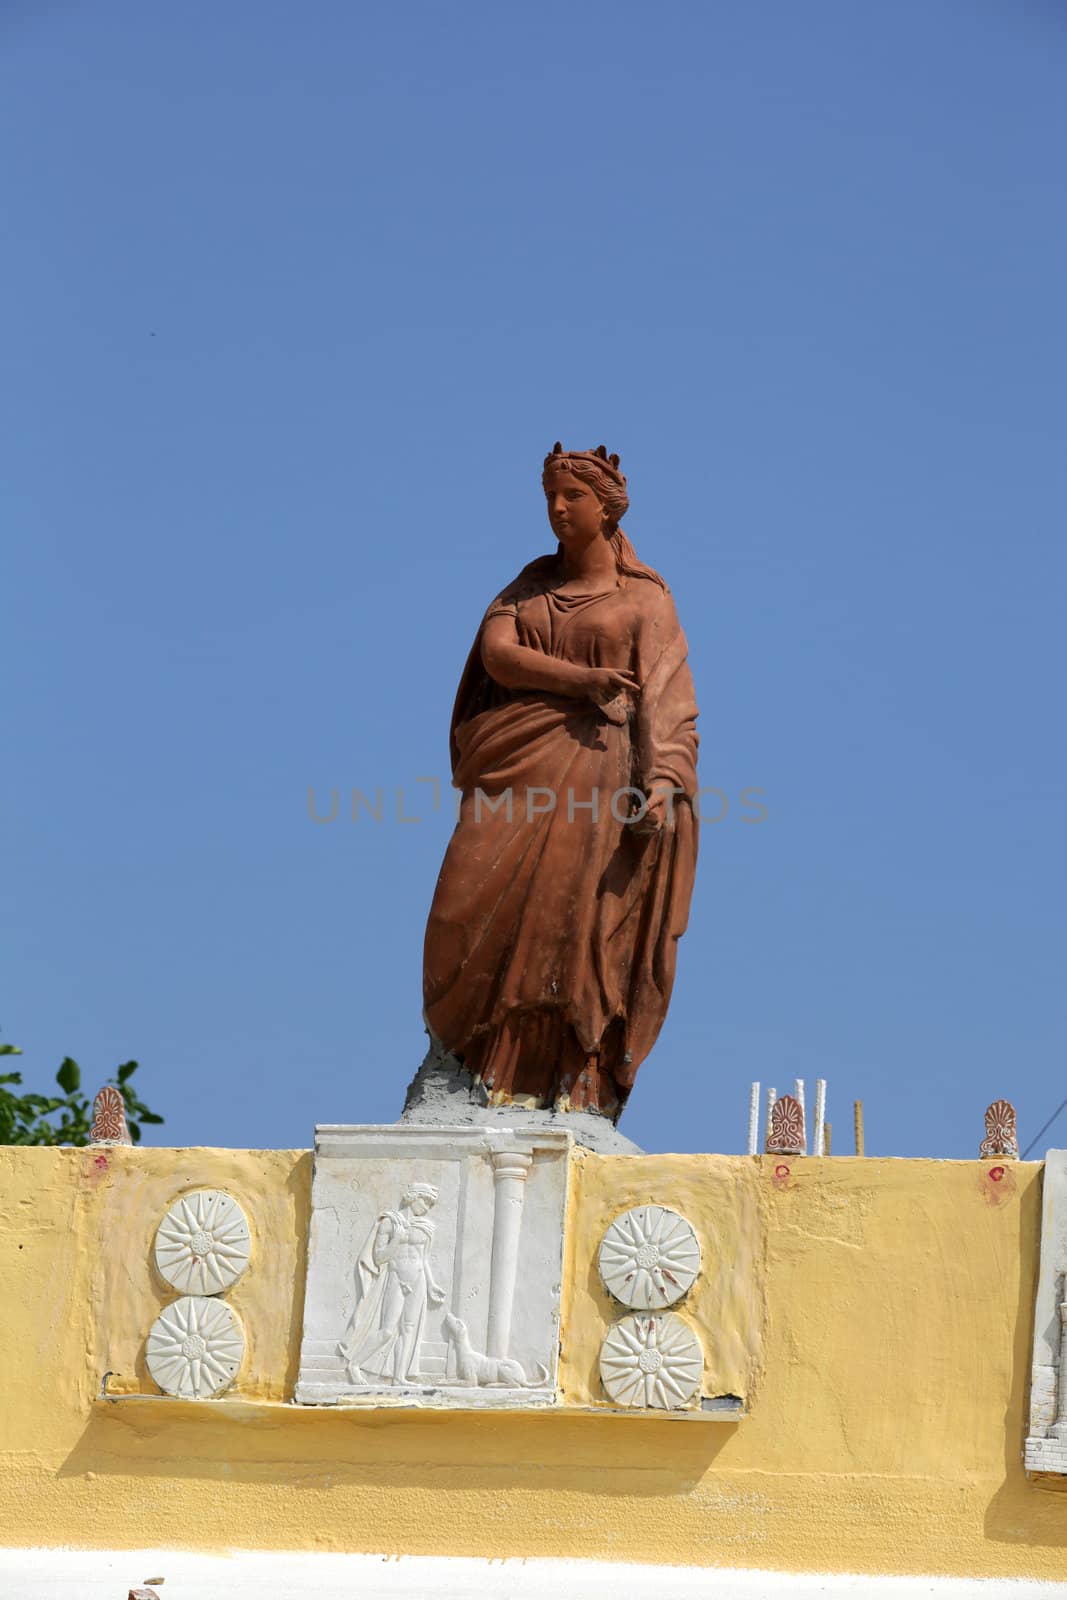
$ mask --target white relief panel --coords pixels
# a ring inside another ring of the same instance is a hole
[[[166,1283],[182,1293],[214,1295],[229,1289],[243,1273],[250,1259],[250,1235],[247,1219],[239,1203],[226,1193],[209,1189],[183,1194],[175,1200],[164,1215],[156,1235],[154,1250],[157,1269]]]
[[[566,1133],[476,1128],[326,1126],[317,1129],[303,1338],[296,1398],[302,1404],[504,1406],[552,1403],[556,1397],[563,1232],[570,1138]]]
[[[155,1382],[166,1394],[185,1399],[207,1399],[222,1393],[234,1382],[246,1349],[244,1333],[236,1313],[223,1301],[201,1296],[183,1296],[161,1312],[150,1330],[146,1345],[146,1360],[149,1372]]]
[[[601,1378],[608,1397],[625,1408],[684,1409],[690,1405],[697,1393],[703,1373],[703,1351],[695,1333],[674,1313],[646,1313],[625,1317],[610,1328],[603,1342],[600,1357]]]
[[[659,1310],[677,1302],[689,1291],[700,1269],[701,1253],[697,1236],[687,1220],[671,1209],[651,1204],[632,1209],[615,1218],[606,1231],[598,1255],[599,1272],[606,1289],[620,1303],[634,1310]]]
[[[1067,1150],[1051,1150],[1046,1153],[1042,1190],[1042,1218],[1039,1275],[1035,1302],[1030,1397],[1030,1426],[1023,1453],[1026,1471],[1067,1474]]]

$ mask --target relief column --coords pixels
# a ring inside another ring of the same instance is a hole
[[[487,1352],[490,1356],[501,1357],[508,1355],[513,1302],[518,1262],[519,1242],[526,1181],[533,1157],[528,1151],[496,1151],[491,1156],[494,1176],[494,1207],[487,1342]]]

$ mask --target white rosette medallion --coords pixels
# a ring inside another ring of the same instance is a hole
[[[239,1320],[230,1306],[220,1300],[199,1296],[184,1296],[163,1310],[150,1330],[146,1345],[146,1361],[151,1378],[167,1394],[184,1399],[207,1399],[222,1393],[235,1379],[245,1353],[245,1337]]]
[[[161,1221],[155,1240],[155,1261],[161,1276],[167,1284],[185,1294],[215,1295],[231,1287],[247,1267],[250,1256],[250,1234],[247,1219],[240,1205],[230,1195],[217,1191],[194,1191],[180,1196],[170,1207]]]
[[[601,1379],[608,1396],[620,1406],[669,1410],[686,1408],[698,1390],[703,1374],[703,1351],[694,1333],[682,1319],[673,1313],[647,1314],[628,1316],[610,1328],[603,1342],[600,1358]]]
[[[606,1231],[600,1247],[598,1261],[601,1278],[608,1292],[623,1305],[635,1310],[659,1310],[680,1300],[690,1290],[701,1266],[701,1249],[691,1223],[671,1209],[651,1204],[629,1210],[614,1219]]]

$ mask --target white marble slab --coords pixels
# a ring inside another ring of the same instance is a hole
[[[1060,1309],[1067,1299],[1064,1275],[1067,1271],[1067,1150],[1049,1150],[1046,1155],[1043,1179],[1042,1221],[1039,1276],[1035,1305],[1029,1432],[1024,1457],[1027,1470],[1067,1473],[1067,1373],[1062,1355],[1067,1346],[1067,1328]]]
[[[564,1221],[572,1139],[564,1132],[510,1129],[328,1125],[317,1127],[303,1340],[296,1399],[301,1404],[526,1407],[556,1403]]]

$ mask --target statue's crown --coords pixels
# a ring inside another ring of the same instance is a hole
[[[560,441],[556,441],[544,464],[546,468],[557,458],[564,460],[571,458],[590,460],[616,478],[620,483],[625,484],[625,479],[620,470],[620,456],[615,453],[609,454],[605,445],[598,445],[595,450],[581,451],[565,451]]]

